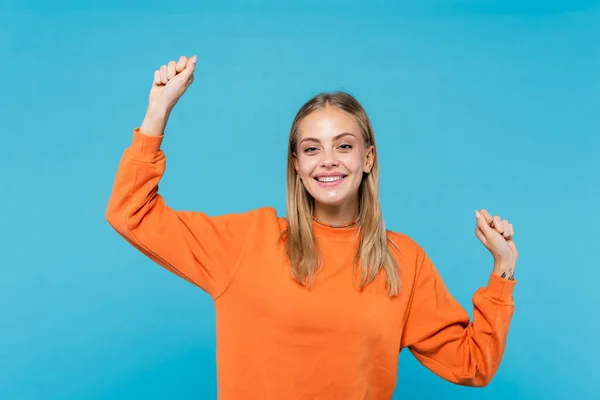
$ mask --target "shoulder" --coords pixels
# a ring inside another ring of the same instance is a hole
[[[280,225],[287,225],[287,219],[281,216],[275,208],[271,206],[263,206],[265,207],[255,208],[249,212],[260,222],[273,224]]]
[[[262,206],[264,207],[255,208],[248,211],[244,214],[253,222],[254,227],[260,232],[265,233],[270,232],[279,234],[287,228],[288,223],[287,218],[281,216],[275,208],[271,206]]]
[[[423,251],[421,246],[414,238],[407,234],[402,232],[387,230],[386,232],[389,244],[394,247],[399,251],[410,252],[414,252],[414,253]]]
[[[224,219],[228,218],[237,219],[277,219],[277,212],[273,207],[265,206],[261,207],[246,209],[240,209],[233,211],[227,213],[214,215],[213,218],[220,218]]]
[[[259,225],[265,224],[265,226],[268,226],[278,230],[280,232],[286,229],[288,223],[286,218],[280,215],[274,207],[267,206],[252,210],[256,217],[259,222]]]
[[[254,231],[262,231],[275,228],[279,225],[279,218],[276,211],[273,207],[264,206],[250,209],[239,209],[224,213],[213,215],[208,218],[217,226],[223,226],[231,230]],[[204,214],[192,212],[192,216],[200,219],[204,218]]]
[[[414,271],[423,261],[426,254],[423,248],[414,238],[407,234],[402,232],[386,230],[388,243],[400,265],[400,269],[409,269]]]

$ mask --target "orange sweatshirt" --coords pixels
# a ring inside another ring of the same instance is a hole
[[[262,208],[242,213],[214,216],[198,212],[172,210],[158,192],[158,184],[165,170],[165,155],[160,149],[162,138],[143,135],[136,127],[131,145],[124,153],[117,172],[106,215],[111,226],[136,248],[161,266],[202,289],[212,297],[216,312],[218,391],[221,400],[275,399],[280,400],[391,399],[396,384],[398,358],[400,350],[407,347],[423,365],[444,379],[461,385],[482,386],[490,382],[500,364],[514,307],[512,294],[515,283],[490,273],[488,285],[475,291],[473,321],[448,291],[426,252],[406,234],[388,232],[389,237],[400,249],[396,252],[403,286],[400,296],[390,298],[386,293],[384,273],[361,293],[353,282],[354,228],[329,228],[315,223],[314,228],[325,263],[312,288],[303,288],[292,279],[280,235],[287,222],[271,208]]]

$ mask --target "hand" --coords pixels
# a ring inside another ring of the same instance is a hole
[[[192,83],[194,79],[194,75],[195,65],[197,57],[193,55],[189,60],[186,56],[181,56],[178,62],[171,61],[166,65],[163,64],[159,69],[154,72],[154,79],[149,96],[149,111],[154,111],[158,110],[167,114],[169,114],[178,101]]]
[[[504,278],[514,279],[514,274],[518,257],[518,252],[513,239],[514,231],[512,224],[506,220],[502,220],[499,216],[491,216],[487,210],[483,209],[475,211],[477,222],[475,233],[477,237],[490,252],[494,259],[494,273]]]

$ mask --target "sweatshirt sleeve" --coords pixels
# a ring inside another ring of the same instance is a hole
[[[499,368],[504,352],[510,323],[513,315],[514,305],[512,294],[516,281],[505,280],[494,274],[490,275],[487,287],[482,287],[477,290],[472,298],[474,308],[472,322],[468,314],[450,294],[432,262],[424,251],[420,251],[417,263],[418,267],[410,308],[402,338],[401,348],[407,347],[420,363],[439,376],[453,383],[466,386],[484,386],[489,384]]]
[[[212,217],[200,212],[176,211],[169,207],[158,191],[158,184],[163,175],[166,165],[165,156],[160,147],[163,137],[145,135],[136,128],[133,132],[133,140],[122,156],[116,175],[106,211],[106,218],[109,224],[134,247],[164,268],[204,290],[214,298],[224,290],[232,276],[235,265],[242,252],[245,242],[254,224],[253,212],[230,214]]]

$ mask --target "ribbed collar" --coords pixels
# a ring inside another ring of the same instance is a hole
[[[332,239],[338,241],[352,241],[358,237],[359,230],[359,226],[358,224],[348,227],[339,228],[331,227],[322,224],[317,222],[313,221],[312,227],[316,238],[328,239]]]

